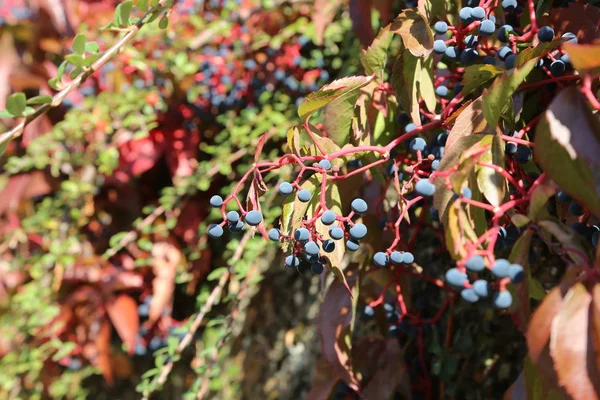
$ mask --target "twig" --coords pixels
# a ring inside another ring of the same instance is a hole
[[[163,12],[165,5],[169,0],[160,0],[157,6],[146,13],[138,22],[127,28],[127,32],[98,59],[87,69],[83,71],[56,94],[52,98],[51,102],[44,104],[35,110],[32,114],[28,115],[12,129],[0,135],[0,146],[22,135],[24,130],[27,125],[37,118],[46,113],[51,109],[59,106],[69,93],[76,88],[82,83],[91,75],[97,71],[115,55],[123,49],[124,47],[147,22],[150,17]]]

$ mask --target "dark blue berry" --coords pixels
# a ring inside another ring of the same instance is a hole
[[[311,255],[315,255],[319,254],[320,249],[318,244],[316,242],[310,241],[304,246],[304,247],[306,254]]]
[[[520,283],[524,280],[525,276],[524,270],[522,266],[518,264],[511,264],[508,272],[512,282],[515,283]]]
[[[448,26],[446,22],[442,21],[437,21],[434,26],[434,30],[439,34],[444,34],[447,32],[448,28]]]
[[[550,67],[550,71],[553,76],[559,76],[563,75],[566,69],[566,65],[564,61],[560,60],[556,60],[551,63]]]
[[[279,241],[280,239],[280,232],[278,229],[274,228],[273,228],[269,230],[268,235],[269,239],[273,241]]]
[[[344,236],[344,231],[339,227],[334,227],[329,229],[329,234],[331,238],[335,240],[339,240],[343,238]]]
[[[494,306],[499,309],[505,309],[511,306],[512,302],[512,297],[511,293],[507,290],[504,290],[504,291],[496,293],[494,296],[493,301]]]
[[[560,191],[557,193],[557,197],[558,201],[565,203],[568,203],[572,201],[572,197],[566,193],[562,191]]]
[[[308,241],[310,237],[310,232],[305,228],[299,228],[294,232],[294,236],[295,240],[302,242]]]
[[[511,155],[517,154],[518,146],[516,143],[512,142],[506,142],[505,147],[505,153]]]
[[[464,39],[464,44],[468,47],[474,48],[475,47],[478,45],[478,37],[475,35],[467,35]]]
[[[327,253],[330,253],[334,251],[335,247],[335,242],[332,240],[328,239],[322,242],[322,246],[323,250]]]
[[[500,59],[500,60],[504,61],[509,55],[513,54],[512,50],[507,46],[503,46],[499,48],[497,54]]]
[[[463,7],[459,12],[459,16],[460,20],[463,24],[467,24],[471,22],[472,20],[472,8],[470,7]]]
[[[287,195],[291,194],[293,190],[293,186],[290,183],[286,182],[282,182],[279,186],[279,193],[283,195]]]
[[[568,210],[571,215],[577,217],[579,217],[583,215],[585,211],[583,207],[578,203],[576,202],[572,202],[569,206]]]
[[[395,251],[391,253],[389,258],[391,263],[395,265],[399,265],[403,263],[404,261],[403,253],[396,251]]]
[[[513,27],[510,25],[504,25],[498,29],[497,36],[498,40],[506,44],[509,40],[509,33],[513,31]]]
[[[295,256],[294,255],[290,255],[286,257],[285,262],[286,267],[290,268],[294,268],[298,266],[300,263],[299,259]]]
[[[355,224],[352,228],[351,227],[349,233],[351,238],[355,240],[360,240],[366,236],[367,232],[367,228],[364,224],[360,223],[357,223],[359,224]]]
[[[477,59],[478,55],[478,54],[477,50],[470,48],[468,48],[463,51],[460,55],[460,60],[463,64],[467,65],[471,65],[474,64]]]
[[[332,210],[328,210],[324,212],[321,217],[321,222],[326,225],[330,225],[336,221],[336,216],[335,212],[331,211]]]
[[[571,32],[567,32],[562,35],[562,39],[563,38],[569,39],[565,42],[567,43],[576,44],[578,43],[578,40],[575,34]]]
[[[229,223],[235,223],[238,221],[240,216],[239,216],[238,212],[234,211],[231,211],[227,213],[227,219]]]
[[[439,85],[435,90],[436,95],[440,97],[445,97],[447,96],[449,91],[447,87],[443,85]]]
[[[427,197],[433,196],[435,192],[435,187],[429,180],[425,179],[420,179],[415,185],[415,190],[419,195]]]
[[[434,160],[431,165],[432,169],[432,170],[436,171],[439,167],[440,161],[438,160]]]
[[[377,252],[374,256],[374,262],[376,266],[380,267],[384,267],[387,265],[388,261],[388,257],[385,253],[381,252]]]
[[[470,271],[475,272],[479,272],[485,269],[485,261],[483,257],[479,255],[475,255],[468,259],[465,264],[466,268]]]
[[[327,170],[331,169],[332,166],[330,161],[325,159],[320,161],[319,162],[318,164],[320,168]]]
[[[478,301],[479,297],[473,288],[469,288],[461,291],[461,297],[466,301],[470,303],[474,303]]]
[[[298,199],[302,202],[309,202],[312,196],[309,190],[304,189],[298,192]]]
[[[359,248],[359,243],[353,240],[347,240],[346,243],[346,247],[348,250],[353,252],[358,250]]]
[[[435,53],[440,54],[444,54],[447,48],[444,40],[435,40],[434,43],[433,49]]]
[[[368,319],[372,318],[375,314],[375,310],[370,306],[368,305],[367,304],[363,310],[363,316]]]
[[[530,161],[532,156],[532,153],[530,148],[526,146],[523,146],[519,145],[515,156],[516,161],[522,164],[524,164]]]
[[[249,224],[247,225],[255,226],[259,225],[262,221],[263,218],[261,213],[259,211],[255,210],[251,210],[251,211],[247,213],[245,217],[245,222]]]
[[[464,283],[467,279],[467,275],[466,274],[461,272],[457,269],[455,268],[451,268],[445,273],[446,281],[451,285],[457,287],[464,287]]]
[[[472,8],[471,13],[471,17],[475,20],[483,20],[485,17],[485,10],[481,7],[477,6],[477,7]]]
[[[445,53],[446,57],[449,59],[453,61],[455,61],[459,58],[460,54],[460,50],[457,47],[453,46],[447,46]]]
[[[538,38],[541,42],[549,42],[553,40],[554,36],[554,30],[549,26],[542,26],[539,30],[537,34]]]
[[[210,226],[208,230],[208,235],[212,238],[217,239],[215,238],[220,238],[223,234],[223,229],[220,225],[214,224]]]
[[[517,0],[503,0],[501,4],[502,8],[505,10],[509,11],[514,10],[517,6]]]
[[[504,62],[505,66],[507,69],[511,69],[514,68],[515,61],[516,59],[516,55],[512,54],[510,54],[505,58]]]
[[[313,262],[315,263],[311,263],[311,273],[315,275],[319,275],[324,271],[324,267],[323,263],[319,262]]]
[[[211,197],[210,201],[210,205],[213,207],[217,208],[221,207],[223,203],[223,199],[219,195],[215,195]]]
[[[365,213],[368,209],[367,203],[362,199],[361,198],[357,198],[352,201],[351,206],[352,210],[357,214],[361,214]]]
[[[472,287],[476,294],[481,298],[487,298],[489,295],[491,291],[491,287],[489,283],[485,280],[478,280],[473,283]]]
[[[414,123],[410,123],[405,126],[405,132],[410,132],[417,128],[417,127]]]
[[[479,27],[479,34],[482,36],[488,36],[492,35],[495,31],[495,26],[494,22],[488,19],[483,21]]]
[[[414,258],[413,254],[409,252],[405,252],[404,254],[403,252],[403,262],[406,264],[410,264],[414,262]]]
[[[491,270],[493,275],[497,277],[498,278],[504,278],[509,276],[509,270],[510,264],[508,260],[504,259],[498,259],[493,265]]]
[[[228,226],[229,231],[233,233],[241,232],[242,231],[244,227],[244,223],[240,220],[236,221],[238,222],[233,223],[229,223]]]
[[[466,187],[462,189],[462,196],[467,199],[471,199],[472,197],[472,192],[470,188]]]
[[[409,144],[409,146],[410,150],[415,151],[423,151],[427,148],[427,144],[426,142],[423,138],[418,137],[414,138],[413,138]]]

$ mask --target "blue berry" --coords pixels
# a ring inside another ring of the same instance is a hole
[[[343,238],[344,236],[344,231],[339,227],[332,227],[334,228],[330,228],[329,233],[330,237],[335,240],[339,240]]]
[[[261,213],[259,211],[255,210],[251,210],[246,214],[245,218],[245,222],[252,226],[256,226],[260,224],[261,223],[263,218]]]
[[[472,8],[470,7],[463,7],[459,12],[459,17],[461,21],[463,24],[467,24],[471,22],[472,20]]]
[[[509,276],[509,270],[510,264],[508,260],[504,259],[497,259],[493,266],[491,270],[493,275],[498,278],[504,278]]]
[[[334,251],[335,247],[335,242],[332,240],[328,239],[322,242],[322,246],[323,250],[327,253],[330,253]]]
[[[525,276],[524,270],[522,266],[518,264],[511,264],[508,272],[512,282],[515,283],[520,283],[524,280]]]
[[[214,224],[210,226],[208,230],[208,235],[212,238],[217,239],[215,238],[220,238],[223,234],[223,230],[221,226],[216,224]]]
[[[483,20],[485,17],[485,10],[481,7],[477,6],[479,7],[474,7],[471,11],[471,17],[476,20]]]
[[[507,69],[511,69],[514,68],[515,61],[516,59],[516,55],[512,54],[510,54],[504,59],[505,66]]]
[[[455,61],[459,58],[460,52],[460,50],[454,46],[448,46],[446,49],[445,54],[447,58],[453,61]]]
[[[472,197],[472,192],[470,188],[466,187],[462,189],[462,196],[467,199],[471,199]]]
[[[320,249],[318,244],[316,242],[310,241],[304,246],[304,247],[306,254],[311,255],[315,255],[319,254]]]
[[[298,192],[298,199],[302,202],[309,202],[312,196],[309,190],[304,189]]]
[[[585,211],[583,207],[578,203],[576,202],[572,202],[569,206],[568,210],[571,215],[577,217],[581,216],[583,215]]]
[[[451,285],[457,287],[464,287],[464,283],[467,279],[467,275],[466,274],[461,272],[457,269],[455,268],[451,268],[446,272],[445,277],[447,282]]]
[[[497,53],[498,57],[503,61],[511,54],[513,54],[512,50],[508,47],[507,46],[504,46],[500,47]]]
[[[439,134],[436,139],[438,145],[441,146],[445,146],[449,134],[448,132],[444,132],[444,133]]]
[[[434,160],[431,165],[432,169],[432,170],[436,171],[439,168],[440,160]]]
[[[298,266],[300,263],[299,258],[293,255],[290,255],[285,258],[285,263],[286,267],[290,268],[294,268]]]
[[[467,65],[471,65],[474,64],[477,59],[478,55],[478,54],[477,50],[469,48],[463,51],[460,55],[460,60],[463,64]]]
[[[213,207],[217,208],[221,207],[223,203],[223,199],[219,195],[215,195],[211,197],[210,201],[210,205]]]
[[[479,272],[485,269],[485,262],[483,257],[479,255],[475,255],[468,259],[465,264],[466,268],[470,271],[475,272]]]
[[[315,275],[319,275],[324,271],[324,267],[323,263],[319,262],[313,262],[315,263],[311,263],[311,273]]]
[[[511,306],[512,302],[512,297],[511,293],[507,290],[504,290],[504,291],[496,293],[493,299],[493,303],[496,308],[501,309],[505,309]]]
[[[238,212],[234,211],[229,211],[231,212],[228,212],[226,217],[227,217],[228,222],[233,223],[235,223],[240,220],[239,219],[240,216],[239,216]]]
[[[375,310],[370,306],[368,305],[367,304],[363,310],[363,316],[368,319],[371,318],[375,315]]]
[[[530,161],[532,156],[532,152],[530,148],[526,146],[518,146],[515,158],[520,164],[524,164]]]
[[[406,264],[410,264],[414,262],[414,258],[413,254],[409,252],[405,252],[404,254],[403,252],[403,262]]]
[[[510,25],[503,25],[503,26],[499,28],[497,33],[497,37],[500,42],[507,43],[509,40],[509,33],[513,31],[513,27]]]
[[[399,265],[403,263],[404,261],[403,253],[396,251],[395,251],[391,253],[389,258],[392,264],[397,265]]]
[[[414,138],[413,138],[409,144],[409,146],[410,150],[415,151],[423,151],[427,148],[427,144],[425,140],[423,138],[418,137]]]
[[[279,241],[280,239],[280,232],[278,229],[274,228],[273,228],[269,230],[268,235],[269,239],[273,241]]]
[[[234,223],[229,223],[228,226],[229,231],[235,233],[240,232],[242,231],[244,227],[244,223],[240,220],[239,220]]]
[[[279,193],[283,195],[287,195],[291,194],[293,190],[293,186],[290,183],[286,182],[282,182],[279,186]]]
[[[365,213],[368,209],[368,206],[366,202],[362,199],[361,198],[357,198],[352,201],[351,206],[352,210],[357,214],[361,214]]]
[[[492,35],[495,31],[495,26],[494,22],[488,19],[483,21],[479,27],[479,34],[482,36],[488,36]]]
[[[432,153],[437,160],[442,159],[443,156],[445,152],[445,147],[443,146],[436,146],[432,151]]]
[[[507,142],[505,145],[505,153],[511,155],[513,155],[517,153],[518,147],[516,143],[511,142]]]
[[[417,127],[414,123],[410,123],[405,126],[405,132],[410,132],[416,129]]]
[[[566,43],[577,44],[578,42],[577,36],[573,33],[571,32],[567,32],[562,35],[562,39],[563,38],[569,39],[566,42]]]
[[[433,196],[435,192],[435,187],[429,180],[425,179],[422,179],[416,183],[415,186],[415,190],[419,195],[427,197]]]
[[[501,5],[504,10],[509,10],[507,11],[513,10],[518,6],[517,1],[518,0],[503,0],[501,4]]]
[[[478,37],[475,35],[467,35],[464,39],[464,44],[468,47],[474,48],[475,47],[478,45]]]
[[[435,40],[434,43],[433,49],[435,53],[440,54],[444,54],[447,48],[444,40]]]
[[[436,95],[440,97],[446,97],[448,94],[448,89],[446,86],[440,85],[435,90]]]
[[[295,240],[302,242],[308,241],[310,237],[310,232],[305,228],[299,228],[294,232],[294,236]]]
[[[360,223],[358,223],[353,226],[349,231],[350,237],[355,240],[360,240],[366,236],[367,232],[367,228],[364,224]]]
[[[491,287],[489,283],[485,280],[478,280],[473,283],[472,287],[476,294],[481,298],[487,298],[489,295],[491,291]]]
[[[562,191],[559,191],[557,194],[557,200],[564,203],[568,203],[572,201],[572,197],[566,193]]]
[[[554,36],[554,30],[549,26],[544,26],[539,29],[539,30],[537,34],[538,38],[541,42],[549,42],[553,40]]]
[[[325,159],[320,161],[319,162],[318,164],[320,168],[327,170],[331,169],[332,166],[330,161]]]
[[[321,217],[321,222],[325,225],[330,225],[336,221],[336,216],[335,212],[331,211],[332,210],[328,210],[324,212]]]
[[[447,32],[448,28],[448,26],[446,22],[442,21],[437,21],[434,26],[434,30],[439,34],[444,34]]]
[[[384,267],[387,265],[388,261],[388,257],[385,253],[381,252],[377,252],[374,256],[374,262],[376,266],[380,267]]]
[[[346,243],[346,247],[348,250],[353,252],[358,250],[359,248],[359,243],[353,240],[347,240]]]
[[[478,301],[479,300],[479,296],[477,294],[474,289],[470,288],[469,289],[465,289],[461,291],[461,297],[466,301],[470,303],[474,303]]]
[[[564,64],[565,62],[565,67],[570,67],[571,65],[571,61],[569,55],[565,53],[560,58],[560,59]]]
[[[597,232],[594,232],[591,239],[593,247],[596,248],[600,239],[600,232],[596,231]]]
[[[562,60],[554,60],[550,65],[550,71],[553,76],[559,76],[563,75],[566,69],[566,65],[564,61]]]

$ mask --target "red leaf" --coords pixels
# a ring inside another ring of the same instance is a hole
[[[149,323],[153,323],[160,318],[164,310],[170,315],[170,306],[175,285],[175,274],[177,267],[182,259],[181,251],[175,246],[168,242],[160,242],[155,244],[152,249],[153,265],[153,269],[155,276],[153,283],[153,296],[149,308]]]
[[[331,285],[326,295],[319,314],[318,320],[319,332],[321,339],[321,345],[323,354],[329,363],[333,372],[341,377],[346,381],[348,385],[354,389],[358,389],[358,383],[352,369],[351,350],[348,346],[350,339],[350,326],[352,318],[352,304],[351,299],[346,288],[342,282],[335,280]]]
[[[322,356],[316,363],[310,390],[306,398],[313,400],[329,400],[333,389],[340,378],[332,370],[328,361]]]
[[[552,26],[557,33],[572,32],[576,34],[580,42],[585,43],[589,43],[600,36],[600,8],[582,3],[575,3],[569,2],[568,7],[560,7],[552,8],[548,17],[542,19],[542,24]]]
[[[96,352],[96,356],[93,362],[100,370],[108,383],[113,384],[113,375],[111,365],[110,347],[111,329],[110,324],[107,319],[102,320],[102,321],[98,332],[94,339],[95,348]]]
[[[527,341],[531,360],[545,377],[552,382],[556,382],[557,378],[556,373],[552,367],[553,363],[549,353],[550,339],[550,333],[553,320],[561,308],[564,296],[571,286],[573,282],[566,282],[555,288],[547,294],[541,304],[534,313],[530,321],[527,332]]]
[[[0,39],[0,54],[3,54],[0,58],[0,110],[4,110],[6,105],[5,102],[8,96],[11,92],[11,88],[9,84],[9,78],[11,75],[13,70],[16,66],[18,61],[16,52],[13,45],[12,35],[3,35]]]
[[[371,0],[350,0],[350,15],[353,26],[353,30],[360,41],[362,46],[366,48],[370,45],[375,37],[371,21]]]
[[[129,295],[121,294],[115,298],[111,303],[106,306],[107,312],[114,326],[122,341],[126,344],[129,354],[133,354],[134,349],[139,328],[139,317],[136,302]]]
[[[577,283],[566,293],[561,306],[552,323],[550,347],[550,351],[558,378],[559,384],[565,387],[567,393],[575,399],[598,399],[593,383],[600,383],[597,367],[587,361],[595,358],[593,344],[590,335],[589,315],[592,298],[591,294],[583,283]]]
[[[313,7],[313,14],[312,18],[315,26],[317,44],[321,45],[323,42],[323,38],[325,30],[333,20],[342,3],[342,0],[315,0]]]
[[[385,399],[392,398],[400,386],[404,395],[403,398],[410,398],[410,383],[406,368],[403,361],[401,348],[399,347],[398,340],[394,338],[390,338],[384,342],[383,351],[375,360],[375,368],[374,375],[366,386],[362,392],[365,398],[370,399]]]

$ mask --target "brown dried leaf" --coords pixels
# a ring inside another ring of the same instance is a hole
[[[108,315],[121,339],[127,347],[129,354],[133,354],[138,333],[139,327],[139,316],[136,302],[129,295],[121,294],[114,298],[111,303],[107,304],[106,308]]]
[[[446,152],[449,152],[452,147],[460,138],[471,135],[475,133],[486,132],[493,133],[493,129],[491,132],[483,114],[482,103],[482,98],[481,96],[471,102],[456,116],[456,120],[447,139],[446,146]]]
[[[590,339],[589,315],[592,298],[591,294],[583,283],[576,283],[567,293],[564,298],[560,309],[552,321],[550,343],[550,353],[552,357],[560,386],[564,386],[569,395],[578,400],[590,400],[599,398],[593,385],[600,382],[597,366],[588,364],[590,357],[594,358],[594,352],[593,343]]]
[[[181,251],[174,245],[168,242],[159,242],[154,244],[152,250],[153,264],[152,264],[155,277],[153,281],[153,296],[149,308],[149,314],[148,323],[154,323],[160,317],[165,309],[170,315],[170,306],[175,285],[175,275],[177,267],[181,262],[183,257]]]
[[[107,382],[111,385],[113,382],[113,374],[111,366],[111,350],[110,346],[111,332],[110,322],[106,319],[103,319],[98,332],[94,339],[94,341],[96,356],[92,362],[99,368]]]

